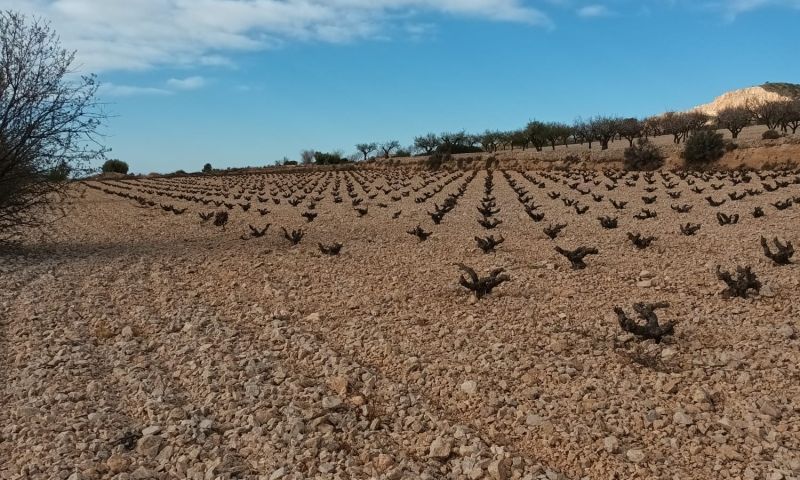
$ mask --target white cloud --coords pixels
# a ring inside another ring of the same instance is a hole
[[[11,9],[46,18],[51,21],[66,47],[77,50],[79,67],[86,71],[137,70],[161,66],[186,66],[231,65],[228,56],[236,52],[261,50],[292,41],[346,42],[384,36],[392,19],[398,16],[412,17],[432,13],[518,23],[549,27],[551,23],[547,15],[529,5],[529,0],[0,0],[0,9]]]
[[[734,19],[737,15],[765,7],[787,7],[796,9],[800,9],[800,0],[728,0],[724,2],[715,2],[714,5],[723,10],[728,18]]]
[[[123,85],[111,83],[102,83],[99,89],[99,95],[109,97],[122,97],[142,95],[168,95],[172,93],[171,91],[165,89],[154,87],[148,87],[128,85]]]
[[[183,79],[171,78],[166,83],[168,87],[179,90],[195,90],[201,88],[206,85],[206,81],[203,77],[197,76],[192,76]]]
[[[164,82],[164,87],[130,85],[110,83],[103,83],[100,85],[99,94],[106,97],[122,97],[148,95],[170,95],[180,91],[190,91],[199,89],[207,85],[207,80],[203,77],[195,76],[184,78],[171,78]]]
[[[586,18],[590,18],[601,17],[610,15],[610,12],[607,6],[598,4],[593,4],[582,7],[577,10],[577,14],[582,17]]]

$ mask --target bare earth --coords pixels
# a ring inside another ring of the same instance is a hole
[[[399,168],[390,170],[110,181],[81,183],[49,238],[28,238],[22,251],[0,254],[0,479],[190,478],[580,479],[791,479],[800,477],[800,266],[777,266],[761,252],[760,235],[800,242],[800,172],[764,172],[736,186],[729,176],[687,179],[706,190],[700,194],[674,174],[618,181],[619,188],[608,192],[609,179],[572,173],[506,171],[512,182],[526,190],[546,217],[538,224],[529,218],[500,169],[492,174],[502,225],[488,232],[476,223],[487,172],[427,172]],[[659,344],[639,340],[621,331],[612,308],[640,302],[669,301],[659,318],[676,321],[675,334]],[[765,287],[747,299],[725,299],[713,268],[732,270],[738,265],[750,265]],[[456,261],[474,267],[480,275],[503,266],[512,279],[478,301],[460,286]],[[232,197],[243,189],[254,205],[246,213],[236,204],[224,231],[197,216],[218,208],[157,193],[244,203]],[[598,247],[585,270],[574,270],[553,248]],[[464,183],[467,191],[438,226],[426,214]],[[482,254],[472,237],[492,234],[507,239],[493,254]],[[650,247],[639,251],[627,240],[627,232],[658,236]],[[556,192],[591,208],[582,216],[547,193]],[[280,228],[303,228],[307,235],[292,248]],[[346,184],[370,209],[363,218],[353,210]],[[340,256],[321,255],[317,243],[343,242]],[[555,241],[541,231],[549,222],[568,224]],[[300,215],[316,195],[318,218],[309,224]],[[405,232],[418,224],[434,234],[424,243]],[[737,225],[719,226],[716,212],[742,215]],[[619,216],[619,229],[601,229],[597,216]],[[272,224],[265,237],[244,239],[250,223],[260,228]],[[696,236],[681,235],[679,224],[702,223]],[[140,206],[118,192],[155,200],[155,207]],[[727,194],[748,189],[764,191],[733,202]],[[312,190],[297,208],[289,205],[283,194],[300,195]],[[604,197],[601,202],[570,188],[572,182]],[[771,203],[794,197],[797,204],[779,212]],[[158,203],[189,209],[180,216],[160,209]],[[657,212],[657,219],[634,219],[643,207]],[[693,204],[691,213],[677,214],[669,205]],[[421,204],[414,198],[440,187],[440,191]],[[616,210],[608,199],[629,201],[625,210]],[[770,193],[761,184],[790,183]],[[755,206],[763,207],[766,217],[752,218]],[[657,195],[655,204],[645,205],[641,196]],[[334,204],[331,193],[337,188],[344,202]],[[712,208],[704,197],[728,201]],[[226,200],[212,186],[232,195]]]

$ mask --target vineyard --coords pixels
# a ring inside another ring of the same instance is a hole
[[[401,168],[92,180],[76,184],[46,236],[28,238],[19,252],[0,256],[0,354],[5,368],[0,457],[10,459],[0,477],[123,478],[381,478],[558,479],[599,478],[792,478],[800,472],[800,272],[792,243],[800,240],[800,170],[701,172],[556,171],[497,169],[427,171]]]

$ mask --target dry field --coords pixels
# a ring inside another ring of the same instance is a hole
[[[509,479],[793,479],[800,474],[800,266],[779,266],[763,255],[760,235],[800,243],[800,171],[694,175],[658,173],[651,177],[602,173],[496,170],[490,174],[500,225],[489,231],[477,223],[489,171],[425,173],[399,170],[96,181],[78,185],[48,238],[28,238],[21,250],[0,254],[0,479],[266,478]],[[664,302],[659,320],[676,322],[673,334],[659,343],[622,332],[613,307],[621,307],[634,319],[634,302]],[[727,270],[750,265],[764,286],[747,298],[725,298],[715,266]],[[458,263],[470,265],[481,275],[501,266],[511,278],[480,300],[460,286]],[[597,247],[584,270],[574,270],[555,248]],[[493,253],[483,254],[473,237],[490,235],[506,239]],[[452,194],[458,201],[437,225],[428,213]],[[231,212],[225,229],[198,215],[219,210]],[[634,247],[627,233],[657,237],[647,249]],[[305,231],[300,244],[292,247],[279,227]],[[343,243],[339,256],[323,255],[317,244]],[[432,235],[423,242],[406,232],[419,224]],[[553,241],[542,232],[550,224],[567,224]],[[737,224],[719,225],[717,213],[741,215]],[[618,217],[618,229],[601,228],[600,216]],[[701,224],[693,236],[681,234],[681,224]],[[564,200],[576,200],[589,210],[581,215]],[[261,229],[270,223],[265,235],[255,238],[248,225]],[[657,218],[637,219],[643,208],[657,213]],[[362,200],[363,216],[352,206],[353,198]],[[310,211],[319,215],[310,223],[300,214]],[[682,204],[693,207],[685,214],[672,209]],[[782,211],[772,204],[793,198]],[[619,211],[609,200],[629,203]],[[706,197],[726,203],[711,207]]]

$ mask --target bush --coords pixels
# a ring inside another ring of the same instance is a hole
[[[485,151],[481,148],[476,146],[465,145],[461,144],[454,144],[450,145],[442,145],[436,150],[443,153],[448,153],[452,155],[459,154],[482,153]]]
[[[440,151],[436,151],[427,158],[425,162],[426,167],[430,170],[439,170],[443,164],[451,159],[451,155],[448,153],[444,153]]]
[[[348,163],[348,160],[342,156],[340,152],[325,153],[321,152],[315,152],[314,158],[317,165],[336,165],[344,163]]]
[[[102,172],[107,173],[114,173],[127,174],[129,169],[128,163],[115,159],[110,159],[105,162],[102,167]]]
[[[686,142],[682,156],[687,167],[703,167],[718,160],[725,154],[725,145],[723,139],[723,135],[711,130],[699,130],[690,136]]]
[[[659,148],[647,139],[641,138],[635,143],[624,150],[624,168],[627,170],[638,170],[647,171],[656,170],[664,166],[665,161],[665,157]]]
[[[71,169],[67,163],[62,163],[61,165],[57,166],[52,169],[48,171],[46,177],[49,182],[64,182],[68,180],[71,173]]]
[[[211,173],[213,170],[213,168],[211,164],[210,163],[206,163],[203,167],[202,172],[205,173]]]
[[[762,138],[764,140],[775,140],[781,138],[781,134],[777,131],[772,129],[764,132],[763,131]]]

